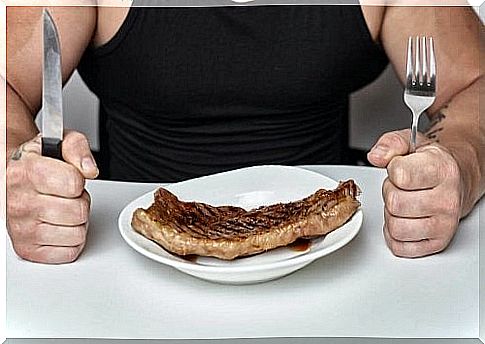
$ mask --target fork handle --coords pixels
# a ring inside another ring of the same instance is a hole
[[[411,129],[411,133],[410,144],[409,153],[415,153],[416,149],[416,143],[418,127],[418,123],[420,115],[421,114],[413,114],[413,117]]]

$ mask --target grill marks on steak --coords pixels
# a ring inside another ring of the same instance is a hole
[[[210,226],[215,222],[240,215],[246,212],[244,209],[238,207],[226,206],[215,207],[204,203],[192,202],[185,202],[181,201],[174,195],[164,188],[156,190],[154,203],[146,210],[152,220],[160,224],[171,225],[177,228],[180,232],[184,232],[196,238],[204,238],[217,239],[218,235],[211,235],[211,230]]]
[[[248,211],[238,207],[228,206],[215,207],[202,203],[181,201],[169,191],[162,188],[156,191],[154,203],[146,210],[137,208],[133,216],[132,225],[135,230],[172,252],[181,255],[194,254],[228,259],[257,253],[289,244],[301,237],[313,237],[327,234],[347,222],[361,204],[356,200],[359,190],[354,181],[350,180],[339,184],[335,190],[319,190],[313,194],[299,201],[262,207]]]

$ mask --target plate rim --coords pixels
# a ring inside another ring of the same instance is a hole
[[[153,190],[147,192],[133,200],[123,208],[118,217],[118,229],[125,242],[138,253],[158,262],[170,266],[179,270],[210,273],[227,273],[250,272],[258,272],[281,268],[287,268],[298,265],[304,264],[306,265],[324,256],[332,253],[347,245],[351,241],[355,238],[360,231],[363,221],[363,216],[362,205],[343,226],[349,225],[352,221],[355,227],[343,240],[336,243],[337,248],[328,247],[324,249],[306,253],[293,257],[279,261],[254,265],[234,266],[214,266],[202,265],[187,261],[178,261],[165,257],[159,255],[137,245],[128,238],[124,228],[123,220],[130,219],[129,223],[131,223],[131,217],[134,210],[134,205],[141,199],[153,194],[160,186],[155,186]],[[279,165],[262,165],[243,168],[219,173],[192,179],[190,181],[243,170],[266,167],[273,167],[294,169],[325,178],[337,183],[339,182],[325,175],[299,167]],[[153,241],[134,231],[130,224],[130,229],[134,234],[139,236],[143,239],[153,243]],[[177,182],[179,183],[166,184],[162,187],[167,187],[188,181]],[[160,246],[168,255],[174,255],[171,253]],[[128,213],[130,208],[130,215]]]

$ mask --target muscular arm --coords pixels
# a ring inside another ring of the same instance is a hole
[[[7,7],[7,14],[7,158],[11,155],[12,151],[22,143],[37,135],[37,129],[34,122],[35,117],[41,106],[42,80],[42,27],[41,23],[42,7]],[[59,32],[61,48],[63,83],[69,78],[79,61],[93,34],[96,22],[96,7],[52,7],[48,9],[54,18]],[[92,1],[86,1],[86,5],[90,5]]]
[[[484,80],[483,73],[480,69],[481,50],[485,44],[480,34],[481,23],[471,8],[459,7],[388,7],[382,24],[381,41],[399,77],[404,81],[406,65],[406,50],[408,36],[425,35],[434,36],[437,59],[437,99],[427,113],[433,123],[428,132],[428,137],[437,141],[448,149],[456,160],[462,173],[465,191],[462,215],[466,215],[472,208],[475,203],[485,192],[485,185],[483,175],[485,168],[485,160],[480,152],[485,144],[485,124],[478,119],[480,114],[479,103],[480,93],[483,93]]]
[[[42,42],[41,7],[8,7],[7,14],[7,145],[8,153],[15,152],[8,161],[6,172],[7,228],[14,250],[20,258],[36,262],[58,264],[72,262],[77,259],[85,246],[90,206],[90,197],[85,188],[85,180],[95,178],[98,172],[87,141],[83,135],[74,131],[65,131],[62,149],[63,161],[40,156],[40,140],[32,138],[37,132],[33,119],[41,107],[42,80]],[[82,53],[90,41],[95,26],[96,12],[94,7],[54,7],[49,9],[58,27],[62,57],[62,69],[63,82],[67,80],[78,63]],[[13,150],[21,144],[23,149]]]

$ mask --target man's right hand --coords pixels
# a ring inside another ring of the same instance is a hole
[[[65,133],[62,147],[63,161],[41,156],[41,144],[39,136],[23,144],[12,154],[7,167],[7,228],[17,255],[24,259],[35,262],[55,264],[72,262],[77,259],[85,245],[90,207],[90,196],[84,188],[85,179],[92,179],[97,177],[98,171],[85,136],[77,132],[71,131]]]

